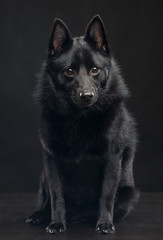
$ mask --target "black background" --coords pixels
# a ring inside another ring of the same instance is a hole
[[[162,169],[163,165],[163,98],[163,12],[163,1],[147,0],[123,0],[65,1],[60,0],[20,1],[5,0],[0,2],[0,112],[0,192],[37,191],[39,176],[42,167],[41,154],[41,149],[37,134],[37,112],[32,99],[32,95],[36,82],[36,75],[39,71],[44,58],[49,35],[54,18],[58,17],[64,20],[71,31],[73,36],[82,35],[89,20],[96,14],[100,14],[104,21],[115,56],[123,70],[123,74],[131,92],[132,96],[128,102],[128,106],[136,118],[138,123],[139,143],[134,167],[136,183],[139,188],[144,191],[162,191],[163,175]]]

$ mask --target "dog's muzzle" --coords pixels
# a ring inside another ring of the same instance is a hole
[[[88,107],[92,105],[97,101],[98,97],[98,93],[96,89],[78,89],[78,91],[77,91],[75,99],[72,100],[81,107]]]

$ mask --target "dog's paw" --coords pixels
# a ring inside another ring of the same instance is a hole
[[[61,232],[59,233],[66,231],[66,225],[60,222],[56,223],[51,223],[46,229],[47,232],[50,233],[58,233]]]
[[[97,224],[96,229],[97,232],[102,234],[113,233],[115,232],[115,228],[113,224],[107,223],[99,223],[101,224]]]
[[[26,222],[32,224],[36,225],[38,224],[42,224],[48,222],[50,219],[50,214],[44,210],[40,211],[38,211],[33,213],[32,215],[27,218]]]

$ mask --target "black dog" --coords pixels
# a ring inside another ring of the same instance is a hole
[[[44,223],[45,221],[51,221],[46,230],[50,233],[66,231],[66,219],[77,206],[81,209],[87,206],[90,210],[93,205],[96,209],[97,216],[95,216],[97,222],[96,230],[101,233],[111,233],[115,231],[113,221],[120,220],[127,216],[138,200],[139,193],[135,188],[133,174],[133,163],[135,151],[136,139],[135,123],[133,119],[126,109],[124,101],[128,96],[128,91],[120,73],[120,71],[113,57],[107,38],[103,22],[99,16],[95,16],[90,22],[87,27],[85,35],[81,37],[71,38],[70,32],[61,20],[55,19],[52,32],[49,43],[47,58],[43,66],[40,80],[37,86],[36,97],[39,107],[40,117],[40,128],[39,135],[43,150],[43,160],[44,166],[40,182],[39,197],[39,210],[29,217],[27,221],[34,224]]]

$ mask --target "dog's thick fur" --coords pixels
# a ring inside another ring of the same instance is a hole
[[[133,162],[135,153],[136,137],[135,122],[127,110],[125,105],[125,101],[128,96],[128,91],[116,62],[113,57],[107,38],[103,22],[99,16],[95,16],[90,22],[87,27],[85,35],[81,37],[72,38],[69,31],[64,23],[60,19],[55,19],[49,42],[48,52],[37,87],[36,98],[39,108],[40,118],[40,124],[39,135],[43,151],[43,161],[44,165],[40,181],[38,211],[29,217],[27,221],[34,224],[43,223],[49,221],[47,229],[48,233],[61,232],[66,230],[67,221],[73,216],[72,212],[77,208],[82,215],[86,208],[92,210],[93,216],[97,223],[96,230],[101,233],[110,233],[115,232],[114,221],[122,219],[127,216],[135,205],[139,197],[139,193],[135,188],[133,174]]]

